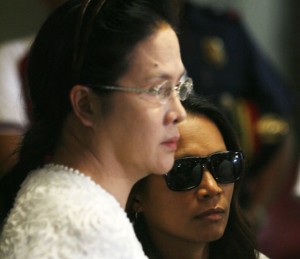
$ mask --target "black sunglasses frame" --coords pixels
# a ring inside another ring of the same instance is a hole
[[[244,160],[244,156],[242,151],[227,151],[223,152],[214,153],[206,157],[185,157],[180,159],[176,159],[173,167],[165,176],[166,183],[168,188],[173,191],[185,191],[193,189],[199,186],[202,180],[203,173],[205,168],[209,171],[216,181],[218,183],[222,184],[226,184],[233,183],[239,180],[243,171],[244,166],[243,162]],[[232,173],[230,179],[222,179],[218,173],[219,166],[225,161],[231,162]],[[174,177],[178,176],[182,179],[188,174],[194,177],[185,181],[190,181],[184,184],[183,185],[181,181],[181,186],[175,184]],[[193,174],[193,170],[198,166],[201,166],[197,172],[197,174]],[[178,168],[180,171],[178,175]]]

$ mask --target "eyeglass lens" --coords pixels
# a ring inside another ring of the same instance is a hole
[[[227,151],[228,152],[217,153],[212,155],[208,157],[189,157],[181,159],[176,160],[174,165],[172,169],[165,175],[166,179],[167,185],[171,190],[178,191],[182,191],[192,189],[198,186],[201,182],[204,168],[207,168],[217,182],[223,184],[236,182],[240,177],[242,171],[243,165],[243,157],[241,152],[237,152]]]
[[[187,100],[185,99],[188,97],[192,90],[193,86],[193,82],[191,78],[187,78],[184,82],[179,85],[178,94],[181,101]]]

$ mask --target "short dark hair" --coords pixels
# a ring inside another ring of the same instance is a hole
[[[245,259],[243,258],[252,259],[257,258],[255,247],[255,239],[254,235],[250,229],[248,224],[239,204],[239,189],[241,185],[241,178],[235,185],[233,196],[232,195],[231,208],[228,222],[223,236],[218,240],[210,243],[210,258],[219,259]],[[240,147],[236,133],[227,119],[218,108],[206,99],[195,95],[192,95],[182,103],[188,114],[196,116],[203,115],[215,123],[223,137],[227,149],[236,151],[240,150]],[[137,220],[135,220],[135,213],[132,207],[134,193],[141,191],[147,180],[147,177],[136,183],[131,192],[127,203],[126,210],[130,220],[134,222],[134,227],[136,234],[142,245],[147,256],[151,259],[160,259],[157,249],[154,246],[148,231],[144,215],[139,215]]]
[[[29,172],[45,163],[46,156],[51,154],[59,142],[64,122],[71,109],[71,104],[69,98],[70,91],[75,84],[113,84],[125,73],[130,65],[129,56],[136,44],[156,31],[161,24],[166,24],[175,30],[177,23],[175,12],[171,0],[106,0],[92,0],[88,1],[78,0],[69,0],[50,15],[38,33],[30,51],[28,69],[28,82],[32,106],[32,123],[23,140],[19,152],[19,160],[10,172],[6,173],[0,184],[2,202],[0,212],[0,220],[6,216],[12,205],[21,184]],[[96,91],[99,95],[108,93]]]

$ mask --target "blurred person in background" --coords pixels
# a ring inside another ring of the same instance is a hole
[[[31,110],[29,98],[27,91],[27,87],[26,83],[25,74],[28,59],[27,55],[33,39],[33,35],[16,39],[5,42],[0,45],[0,178],[15,162],[17,158],[15,151],[22,138],[22,136],[28,126],[30,119],[29,115]],[[40,0],[40,3],[46,7],[49,13],[67,0]]]

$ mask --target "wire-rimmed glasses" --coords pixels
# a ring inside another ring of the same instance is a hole
[[[102,90],[120,91],[125,92],[142,94],[146,94],[150,96],[155,96],[157,100],[161,103],[165,103],[172,94],[174,90],[181,101],[185,101],[192,91],[193,87],[193,82],[191,78],[190,77],[186,77],[180,82],[175,86],[169,81],[165,81],[152,88],[136,88],[117,86],[102,85],[88,84],[86,86],[97,89]]]

